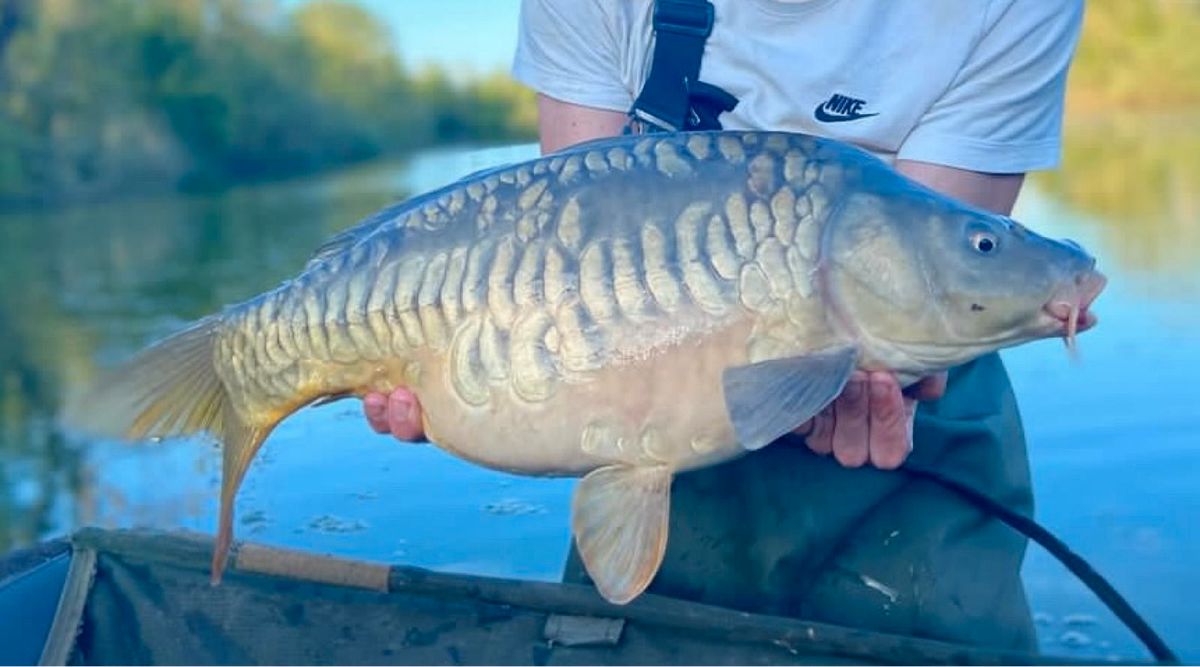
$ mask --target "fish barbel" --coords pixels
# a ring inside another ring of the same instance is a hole
[[[408,387],[419,398],[429,441],[473,463],[516,474],[580,476],[572,504],[572,531],[589,574],[606,599],[623,604],[642,592],[658,570],[666,545],[672,475],[759,449],[811,418],[837,396],[854,369],[894,371],[905,383],[1003,347],[1050,336],[1073,336],[1094,321],[1086,309],[1105,284],[1091,257],[1075,244],[1043,238],[1006,217],[980,211],[919,186],[868,154],[847,144],[797,134],[728,131],[615,138],[584,144],[537,160],[474,174],[440,190],[391,206],[327,242],[295,278],[161,341],[102,377],[67,410],[70,422],[93,432],[136,441],[208,432],[223,444],[222,489],[212,576],[219,580],[232,539],[235,495],[251,461],[276,424],[297,410],[318,401]]]

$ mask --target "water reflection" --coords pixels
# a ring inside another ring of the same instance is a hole
[[[1158,289],[1172,290],[1171,281],[1154,280],[1158,277],[1186,277],[1188,290],[1196,286],[1194,269],[1200,249],[1200,114],[1194,113],[1158,116],[1114,115],[1073,118],[1065,128],[1063,165],[1060,170],[1037,175],[1034,182],[1053,197],[1077,212],[1086,214],[1098,224],[1115,261],[1125,273],[1152,281]],[[1182,289],[1185,284],[1176,282],[1173,287]]]
[[[326,177],[230,191],[219,196],[136,200],[60,210],[10,213],[0,220],[0,551],[94,516],[96,499],[78,448],[69,446],[53,424],[59,398],[68,385],[79,386],[90,379],[99,365],[127,356],[132,350],[188,321],[263,290],[291,274],[324,238],[362,216],[408,193],[402,186],[381,176],[403,172],[403,164],[361,169]],[[107,489],[107,506],[123,507],[122,489]]]

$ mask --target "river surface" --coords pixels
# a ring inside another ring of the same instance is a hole
[[[222,306],[261,292],[297,271],[323,239],[391,201],[434,188],[479,168],[530,157],[533,145],[498,148],[441,150],[311,178],[235,189],[214,195],[152,198],[0,216],[0,550],[86,525],[180,528],[211,532],[215,525],[218,454],[209,443],[191,440],[135,447],[68,440],[56,430],[53,417],[62,393],[150,341]],[[1064,168],[1029,180],[1014,216],[1040,232],[1077,239],[1098,256],[1111,284],[1096,306],[1102,324],[1081,337],[1081,360],[1072,363],[1059,341],[1044,341],[1004,353],[1024,415],[1035,482],[1038,518],[1110,579],[1186,659],[1200,660],[1200,616],[1195,610],[1200,584],[1200,396],[1200,113],[1155,120],[1102,118],[1069,124]],[[452,571],[544,579],[558,578],[568,545],[567,517],[572,481],[518,478],[477,468],[430,447],[402,443],[370,433],[355,402],[346,401],[304,411],[281,424],[252,468],[238,501],[238,538],[359,558],[401,562]],[[1074,577],[1037,547],[1030,547],[1024,578],[1045,650],[1095,658],[1143,655],[1138,644]]]

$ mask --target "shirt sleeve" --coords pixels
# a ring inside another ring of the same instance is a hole
[[[1014,0],[1004,3],[993,0],[992,9],[1000,14],[986,18],[982,35],[948,90],[928,109],[901,145],[896,157],[989,173],[1017,173],[1057,167],[1060,159],[1062,117],[1067,73],[1080,34],[1084,0]]]
[[[516,80],[550,97],[579,105],[626,112],[632,104],[632,95],[621,79],[621,50],[626,39],[620,27],[611,0],[522,0],[517,43],[512,72]]]

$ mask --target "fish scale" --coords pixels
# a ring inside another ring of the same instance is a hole
[[[514,168],[458,185],[438,198],[398,212],[371,237],[349,247],[345,255],[330,255],[309,280],[296,280],[305,315],[301,332],[308,335],[307,351],[317,360],[338,363],[376,360],[405,350],[387,343],[404,341],[409,349],[425,346],[445,350],[464,323],[486,302],[489,330],[510,333],[521,309],[541,308],[548,325],[539,335],[563,341],[561,350],[548,351],[542,340],[535,355],[523,338],[518,349],[497,337],[468,336],[472,346],[489,345],[489,354],[467,349],[455,370],[479,378],[484,357],[509,356],[504,365],[521,367],[522,359],[535,364],[545,386],[557,376],[603,365],[613,350],[596,349],[617,336],[584,331],[589,327],[619,326],[619,322],[649,322],[689,306],[717,318],[750,301],[757,311],[767,307],[757,281],[739,281],[744,264],[758,256],[755,278],[766,275],[772,297],[781,297],[786,266],[782,252],[768,242],[777,227],[817,226],[812,220],[796,219],[790,187],[772,190],[776,183],[812,179],[813,171],[785,174],[801,149],[787,141],[775,142],[748,160],[743,187],[735,187],[723,203],[724,214],[708,215],[714,206],[710,197],[690,202],[672,216],[607,229],[596,213],[582,214],[578,197],[562,196],[556,206],[550,178],[582,190],[593,180],[622,174],[645,185],[647,177],[686,178],[698,163],[708,160],[742,162],[748,147],[719,136],[716,148],[710,138],[696,134],[683,142],[673,139],[642,139],[629,154],[622,148],[540,160],[521,177]],[[512,211],[544,208],[557,223],[520,235],[497,226],[477,223],[500,209],[514,227]],[[426,252],[405,265],[386,231],[410,230],[402,239]],[[554,290],[553,301],[560,301],[574,287],[587,313],[539,299],[543,290]],[[253,363],[242,374],[273,373],[274,367]],[[455,387],[475,386],[473,381],[455,377]],[[442,238],[459,244],[451,246],[421,241]],[[384,335],[399,322],[404,335]],[[742,297],[735,288],[746,283],[751,293]],[[547,390],[523,393],[545,399]],[[533,171],[550,174],[532,181]],[[369,265],[382,254],[388,260]],[[626,356],[645,356],[627,349]],[[638,170],[629,172],[631,158]]]
[[[444,188],[383,210],[321,246],[299,275],[265,294],[201,320],[110,373],[71,415],[83,428],[127,438],[164,437],[207,431],[224,443],[221,502],[212,576],[219,580],[233,535],[233,499],[255,453],[280,420],[312,402],[404,387],[417,394],[427,437],[445,450],[480,465],[522,474],[580,476],[572,506],[572,532],[588,572],[605,598],[623,604],[642,592],[659,566],[666,543],[671,479],[679,472],[720,463],[767,444],[821,411],[837,396],[855,368],[892,371],[905,383],[989,351],[1069,330],[1103,284],[1086,253],[926,190],[854,146],[794,134],[732,131],[623,137],[591,142],[528,163],[478,172]],[[985,236],[1009,258],[981,257],[980,235]]]

